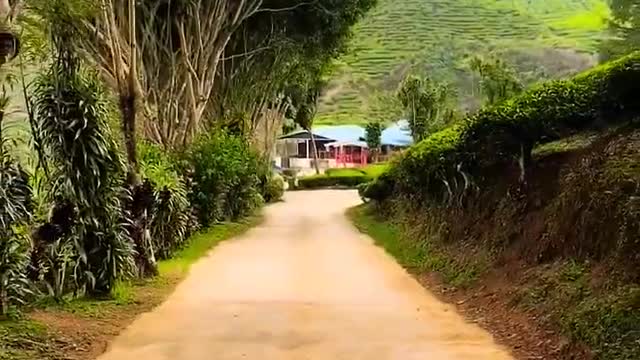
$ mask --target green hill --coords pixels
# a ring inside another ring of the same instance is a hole
[[[604,33],[608,11],[606,0],[380,0],[379,5],[356,27],[349,53],[339,60],[329,86],[320,102],[318,123],[361,123],[373,118],[388,121],[399,115],[392,107],[380,102],[379,97],[393,93],[407,71],[420,71],[455,85],[463,108],[470,109],[477,107],[479,102],[473,88],[473,77],[465,67],[464,57],[472,53],[500,52],[520,71],[528,82],[545,78],[565,76],[593,65],[598,44]]]

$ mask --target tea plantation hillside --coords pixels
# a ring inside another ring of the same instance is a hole
[[[471,74],[466,70],[464,58],[471,54],[499,52],[523,74],[528,82],[543,78],[566,76],[593,65],[599,42],[604,35],[608,10],[605,0],[380,0],[379,5],[357,26],[349,51],[336,65],[336,70],[320,103],[318,123],[361,123],[373,118],[389,121],[397,114],[379,100],[379,95],[391,94],[408,71],[418,70],[455,85],[464,109],[477,107]]]

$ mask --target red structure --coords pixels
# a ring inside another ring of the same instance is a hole
[[[356,166],[362,166],[367,165],[369,152],[365,143],[358,142],[358,143],[339,142],[336,142],[325,145],[329,152],[331,158],[335,159],[337,166],[349,167]]]

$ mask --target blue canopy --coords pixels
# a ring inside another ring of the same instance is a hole
[[[364,141],[366,131],[364,127],[356,125],[337,125],[333,126],[321,126],[313,129],[313,134],[322,138],[322,140],[333,140],[336,142],[345,142],[356,143]],[[382,131],[381,140],[382,145],[401,146],[410,146],[413,142],[407,120],[399,120]],[[298,137],[307,132],[303,130],[299,130],[283,136],[280,139]]]
[[[313,129],[313,133],[339,142],[355,142],[360,141],[365,135],[365,130],[363,127],[355,125],[337,125],[335,126],[330,126],[318,127]]]
[[[413,143],[413,139],[410,132],[409,127],[408,121],[405,120],[401,120],[388,127],[382,132],[381,141],[383,145],[402,146],[409,146]]]

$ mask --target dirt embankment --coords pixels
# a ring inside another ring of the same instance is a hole
[[[547,145],[536,150],[536,162],[526,187],[518,185],[518,168],[502,167],[489,170],[479,182],[479,192],[462,205],[445,209],[411,205],[406,201],[398,200],[373,208],[369,216],[378,217],[397,230],[398,238],[393,246],[401,248],[395,255],[407,266],[413,269],[420,280],[444,299],[454,303],[471,319],[489,329],[521,359],[640,359],[640,131],[627,129],[593,137],[586,135]],[[405,253],[419,254],[419,262]]]

